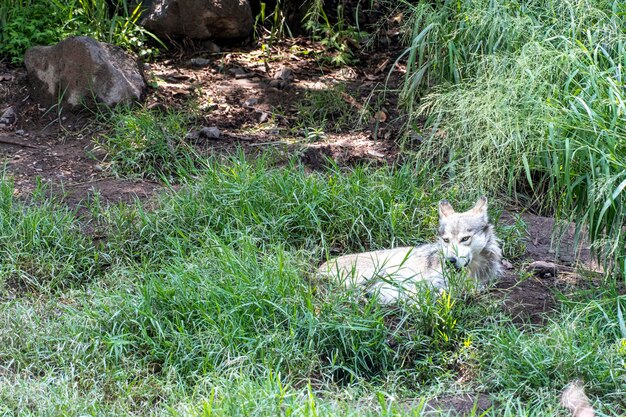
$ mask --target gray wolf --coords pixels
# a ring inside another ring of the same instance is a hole
[[[377,296],[380,302],[387,304],[396,302],[416,293],[418,285],[426,283],[441,291],[448,289],[447,268],[465,269],[469,276],[477,281],[478,286],[482,287],[501,273],[501,251],[493,227],[489,222],[487,211],[487,197],[481,197],[472,209],[458,214],[448,201],[444,200],[439,203],[439,242],[411,247],[406,247],[340,256],[323,264],[318,271],[321,275],[338,277],[346,286],[359,285],[367,287],[368,292]]]

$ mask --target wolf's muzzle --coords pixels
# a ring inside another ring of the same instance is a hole
[[[456,269],[459,270],[462,268],[459,264],[459,259],[458,259],[455,257],[451,257],[446,259],[448,265],[452,266]]]

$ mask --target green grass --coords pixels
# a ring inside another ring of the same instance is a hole
[[[89,215],[83,218],[41,195],[28,204],[14,199],[10,182],[3,182],[2,241],[3,271],[21,271],[24,257],[42,266],[37,285],[17,285],[10,278],[2,281],[0,349],[0,413],[7,415],[277,415],[422,415],[419,403],[442,393],[489,391],[498,404],[487,416],[540,415],[557,412],[559,391],[570,378],[584,377],[591,395],[609,415],[624,407],[624,296],[598,291],[567,303],[544,329],[514,325],[490,294],[475,294],[456,287],[449,296],[437,297],[425,292],[421,305],[386,307],[312,274],[329,250],[345,252],[432,240],[436,227],[436,202],[445,196],[458,202],[458,208],[469,207],[476,196],[465,196],[432,180],[427,169],[362,167],[308,174],[297,164],[275,169],[264,159],[250,161],[239,155],[226,161],[206,160],[206,170],[192,182],[149,203],[149,210],[140,203],[107,207],[97,198],[87,203]],[[513,248],[523,231],[522,223],[497,228],[507,244]],[[104,239],[96,246],[82,230],[92,230]],[[461,375],[475,375],[462,385],[456,382]]]
[[[95,141],[100,150],[106,152],[105,165],[113,175],[125,178],[136,178],[165,181],[172,183],[188,180],[197,174],[201,161],[193,145],[187,138],[193,124],[193,118],[181,111],[169,111],[164,113],[143,108],[135,111],[127,107],[120,107],[99,114],[100,124],[105,130]]]
[[[296,112],[295,128],[301,130],[308,141],[314,141],[325,138],[326,133],[337,133],[348,130],[357,130],[363,127],[363,119],[370,116],[371,110],[367,105],[360,108],[355,107],[354,103],[362,101],[357,93],[348,92],[345,85],[339,84],[325,89],[313,90],[308,90],[304,92],[302,99],[295,104]]]
[[[33,198],[38,204],[25,207],[15,201],[13,194],[13,184],[4,178],[0,182],[0,250],[2,261],[0,268],[0,282],[5,286],[36,289],[42,291],[74,286],[86,281],[97,275],[106,260],[101,258],[89,239],[84,236],[80,226],[76,221],[74,212],[66,208],[57,207],[43,196],[43,189],[37,190]]]
[[[408,70],[403,95],[413,115],[425,121],[427,141],[417,150],[420,157],[441,165],[453,182],[470,183],[476,188],[491,192],[500,192],[554,213],[559,217],[576,221],[579,233],[584,231],[606,266],[622,274],[626,271],[624,244],[624,166],[625,120],[622,70],[626,41],[623,3],[609,1],[589,2],[583,1],[561,2],[448,1],[436,4],[422,3],[411,7],[412,34],[408,51]]]
[[[514,328],[496,331],[490,339],[484,341],[491,346],[487,348],[491,356],[488,363],[492,371],[485,376],[488,386],[505,389],[532,396],[534,392],[548,386],[560,387],[577,378],[587,381],[589,394],[610,393],[608,397],[616,397],[623,394],[626,387],[626,352],[624,345],[626,338],[622,312],[626,303],[626,297],[610,292],[605,292],[601,299],[583,302],[576,305],[566,305],[557,320],[552,321],[542,330],[533,334]],[[516,356],[511,356],[510,351],[517,351]]]
[[[192,121],[185,113],[119,109],[104,117],[106,129],[97,142],[107,154],[105,165],[117,176],[182,184],[147,202],[108,206],[96,196],[81,210],[69,209],[39,189],[29,201],[16,200],[11,182],[3,177],[0,188],[0,415],[53,416],[111,415],[232,416],[242,415],[347,416],[422,416],[427,399],[466,392],[488,393],[496,405],[482,416],[568,415],[558,404],[559,393],[571,379],[582,378],[599,415],[621,416],[626,408],[626,301],[611,273],[589,285],[595,289],[557,295],[557,309],[542,327],[513,322],[494,292],[477,293],[459,280],[448,294],[437,295],[424,290],[417,305],[384,306],[314,274],[318,264],[337,254],[432,241],[436,234],[438,200],[449,198],[458,210],[469,208],[480,192],[507,191],[509,196],[544,202],[562,216],[572,215],[586,225],[596,246],[618,263],[622,260],[623,118],[621,67],[623,60],[623,13],[618,2],[420,2],[412,10],[414,31],[404,98],[431,131],[416,163],[380,168],[362,166],[346,169],[331,165],[323,172],[308,173],[295,159],[278,169],[271,164],[271,155],[252,160],[243,156],[202,158],[185,138]],[[357,117],[338,89],[308,95],[299,110],[301,127],[320,132],[353,123]],[[524,257],[525,224],[519,219],[512,225],[496,224],[506,257],[513,260]],[[74,22],[84,25],[83,15],[99,15],[103,3],[83,3]],[[22,25],[38,8],[23,7],[10,27]],[[0,5],[0,22],[6,22],[15,5],[36,5],[20,2]],[[502,209],[493,197],[489,214],[497,220]],[[35,18],[33,31],[54,37],[41,29]]]

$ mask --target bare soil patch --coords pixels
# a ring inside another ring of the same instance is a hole
[[[190,111],[191,106],[198,116],[196,128],[215,126],[222,132],[218,139],[202,139],[193,144],[202,154],[225,154],[240,149],[253,154],[272,149],[287,155],[299,154],[304,164],[312,169],[319,169],[329,157],[344,166],[365,160],[375,163],[389,163],[397,158],[396,138],[401,124],[401,118],[396,109],[396,95],[383,91],[396,88],[403,71],[399,68],[386,78],[400,50],[377,51],[361,56],[361,66],[340,68],[320,67],[311,56],[322,51],[319,46],[303,39],[283,41],[268,58],[260,48],[244,50],[226,50],[218,54],[194,53],[145,64],[145,72],[153,87],[145,105],[152,109]],[[102,127],[94,124],[92,114],[73,115],[66,112],[60,114],[57,109],[42,109],[30,98],[26,73],[22,67],[11,67],[0,62],[0,114],[11,108],[16,115],[11,124],[0,126],[0,153],[7,162],[7,172],[14,178],[16,195],[28,195],[39,182],[58,184],[75,191],[75,199],[86,198],[90,190],[98,190],[106,201],[120,198],[112,185],[115,181],[102,169],[103,155],[98,153],[94,141]],[[372,102],[371,112],[363,111],[364,121],[357,126],[326,132],[323,137],[307,138],[293,126],[299,115],[298,105],[310,91],[331,89],[339,85],[346,86],[342,98],[356,113]],[[144,187],[140,181],[130,187],[139,191],[138,195],[149,195],[155,188],[152,183]],[[127,181],[119,180],[121,195],[128,189]],[[197,59],[203,60],[201,66],[197,65]]]
[[[546,318],[546,313],[552,312],[556,305],[555,293],[566,294],[577,288],[587,288],[600,284],[593,278],[600,269],[585,242],[575,245],[575,225],[567,225],[557,239],[552,238],[555,220],[551,218],[524,213],[522,217],[527,226],[526,250],[525,259],[506,271],[504,276],[498,282],[493,292],[502,298],[502,308],[513,316],[516,321],[542,325]],[[525,267],[534,261],[544,261],[553,264],[556,269],[556,274],[535,274],[526,271]],[[504,215],[502,221],[507,222],[513,221],[511,215]]]

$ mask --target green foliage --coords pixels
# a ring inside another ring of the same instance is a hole
[[[540,208],[554,210],[558,216],[577,221],[579,235],[587,226],[588,237],[608,266],[626,272],[623,206],[624,202],[625,118],[621,70],[623,63],[626,40],[623,8],[616,2],[533,2],[527,3],[496,1],[446,2],[436,4],[422,3],[413,7],[413,33],[408,55],[408,70],[403,95],[416,117],[425,118],[428,139],[418,152],[421,157],[441,164],[453,181],[473,184],[476,188],[490,192],[504,191],[509,195],[529,195]],[[426,90],[431,83],[439,84]]]
[[[189,116],[179,112],[169,112],[165,113],[143,109],[136,111],[120,107],[103,116],[107,125],[113,125],[112,129],[99,137],[98,144],[107,154],[109,168],[115,175],[123,177],[137,177],[155,180],[160,179],[176,182],[189,178],[195,173],[198,166],[201,162],[193,147],[186,140],[189,124]]]
[[[352,130],[359,127],[361,116],[360,111],[350,104],[356,99],[346,91],[345,85],[340,84],[329,89],[313,90],[306,91],[303,99],[298,101],[296,105],[297,109],[297,115],[296,126],[304,129],[307,139],[314,141],[321,139],[325,136],[325,131],[337,132],[348,129]]]
[[[262,38],[266,34],[269,40],[267,47],[271,48],[274,40],[284,37],[287,35],[291,36],[291,32],[285,15],[286,11],[285,7],[284,0],[277,0],[272,10],[268,10],[267,3],[263,2],[260,3],[260,13],[255,17],[254,32],[255,37]]]
[[[502,329],[494,329],[489,338],[484,338],[484,348],[488,353],[487,365],[491,371],[483,377],[488,386],[499,389],[514,390],[528,396],[545,387],[560,387],[579,377],[588,383],[590,393],[614,392],[622,404],[626,390],[626,364],[622,341],[626,338],[626,329],[623,325],[623,312],[626,305],[626,299],[614,293],[605,293],[601,300],[568,305],[559,318],[551,322],[544,328],[532,333],[513,327]]]
[[[496,234],[500,240],[503,256],[508,260],[518,260],[526,254],[526,245],[528,238],[527,225],[520,215],[514,215],[512,219],[516,220],[511,224],[504,225],[497,221]]]
[[[451,81],[457,83],[480,71],[472,66],[476,59],[497,53],[515,52],[531,39],[534,32],[543,30],[536,27],[536,12],[549,11],[551,6],[542,7],[541,1],[527,6],[521,2],[493,1],[480,0],[476,2],[464,1],[445,1],[437,3],[421,2],[414,6],[410,6],[409,21],[411,36],[409,40],[407,75],[404,93],[410,102],[422,92],[424,87],[444,81]],[[551,33],[544,33],[548,38]]]
[[[22,61],[24,52],[29,48],[36,45],[44,45],[56,42],[63,37],[63,32],[60,14],[56,9],[51,11],[49,2],[22,0],[7,0],[0,5],[0,54],[6,54],[14,64]]]
[[[42,188],[38,192],[35,205],[26,206],[14,199],[12,183],[3,178],[0,182],[0,256],[2,260],[0,268],[0,281],[3,292],[12,289],[45,291],[75,286],[94,277],[98,272],[104,259],[100,258],[89,240],[83,234],[75,220],[75,213],[44,198]]]
[[[71,34],[81,34],[90,36],[96,39],[120,46],[127,50],[135,52],[141,58],[149,58],[154,56],[159,52],[156,48],[149,45],[147,41],[151,40],[160,45],[164,46],[160,40],[138,24],[142,10],[142,2],[138,2],[132,9],[126,0],[117,0],[116,9],[117,14],[110,17],[106,1],[100,0],[74,0],[77,2],[71,7],[66,6],[65,12],[69,11],[73,17],[71,21],[67,22],[66,31]]]
[[[107,2],[103,0],[71,0],[67,1],[51,0],[5,0],[0,6],[0,54],[7,54],[13,63],[19,63],[23,61],[24,52],[32,46],[53,44],[69,36],[90,36],[100,41],[105,41],[136,52],[139,56],[147,58],[156,54],[157,50],[146,43],[151,39],[162,45],[162,43],[137,23],[141,12],[141,2],[131,9],[125,0],[116,1],[116,14],[110,15]]]
[[[626,49],[626,34],[609,44],[600,43],[597,39],[590,39],[594,44],[587,47],[579,46],[577,60],[573,69],[574,74],[565,85],[559,98],[550,101],[554,116],[548,119],[547,150],[540,161],[550,179],[551,197],[558,201],[561,212],[570,213],[569,218],[577,220],[577,231],[579,235],[587,226],[587,235],[594,248],[607,262],[606,266],[616,268],[616,272],[626,276],[626,238],[624,234],[626,194],[626,109],[622,75],[622,67]]]
[[[173,367],[182,375],[187,377],[202,373],[217,371],[226,372],[232,367],[264,365],[272,369],[289,369],[290,365],[296,367],[306,354],[293,339],[298,317],[304,309],[308,291],[302,278],[285,254],[272,251],[266,254],[257,250],[252,242],[239,242],[241,248],[235,249],[216,239],[208,242],[190,259],[172,260],[169,266],[144,273],[133,271],[128,272],[139,277],[138,291],[131,294],[118,294],[113,316],[103,315],[99,318],[106,334],[103,339],[108,356],[113,360],[119,361],[133,353],[148,361],[166,368]]]
[[[310,34],[313,39],[319,41],[321,45],[325,47],[327,52],[321,57],[321,61],[338,67],[348,65],[355,64],[358,60],[353,51],[358,48],[362,40],[367,34],[359,30],[359,28],[348,23],[344,16],[344,4],[342,3],[337,6],[337,15],[336,22],[333,24],[324,10],[324,1],[316,0],[312,2],[307,14],[304,19],[304,27]]]
[[[440,196],[438,183],[421,170],[416,170],[408,165],[401,168],[376,168],[358,167],[348,174],[337,167],[325,174],[306,174],[303,166],[293,165],[288,169],[272,169],[267,157],[250,162],[240,155],[230,160],[228,167],[223,167],[219,160],[213,159],[208,162],[205,173],[194,184],[171,196],[164,196],[156,215],[144,215],[134,223],[133,240],[119,243],[125,245],[133,244],[132,253],[143,253],[153,259],[186,256],[207,238],[206,233],[214,233],[226,241],[236,241],[242,236],[251,236],[260,244],[284,245],[289,248],[318,251],[320,259],[324,250],[354,251],[422,242],[434,235],[437,221],[436,203]],[[454,189],[445,195],[454,196]]]

